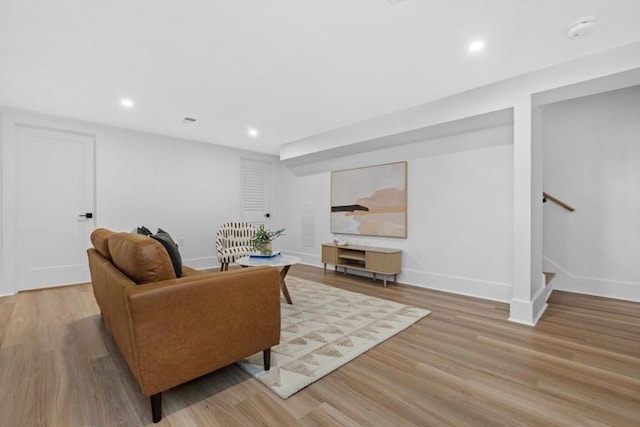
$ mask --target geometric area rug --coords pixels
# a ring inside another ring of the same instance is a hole
[[[288,275],[287,287],[294,303],[290,306],[281,296],[281,343],[271,349],[271,367],[269,371],[264,371],[262,351],[236,363],[244,370],[264,384],[279,396],[285,399],[413,324],[430,313],[430,311],[332,287]]]

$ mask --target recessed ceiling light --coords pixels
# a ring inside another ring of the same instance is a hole
[[[132,99],[128,98],[124,98],[120,100],[120,102],[121,106],[128,109],[133,107],[134,105],[134,103]]]
[[[570,27],[568,31],[568,38],[576,38],[581,37],[586,35],[593,29],[594,23],[594,16],[587,16],[579,19],[573,22]]]
[[[480,40],[475,40],[477,41],[473,41],[468,47],[469,52],[471,52],[473,53],[481,51],[484,47],[484,41]]]
[[[247,131],[248,135],[251,137],[257,137],[259,133],[257,129],[255,128],[249,128]]]

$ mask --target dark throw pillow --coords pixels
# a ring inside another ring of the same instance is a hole
[[[165,248],[169,255],[171,259],[174,270],[177,278],[182,277],[182,262],[180,254],[178,248],[178,246],[167,232],[159,228],[157,234],[149,236],[161,243]]]
[[[137,228],[137,234],[139,234],[151,237],[153,234],[147,227],[143,226]]]

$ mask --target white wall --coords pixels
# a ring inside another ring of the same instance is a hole
[[[323,151],[330,153],[333,148],[356,143],[366,153],[332,160],[325,156],[324,164],[333,161],[335,165],[327,170],[408,159],[412,162],[424,155],[419,149],[414,157],[403,146],[367,153],[366,142],[408,131],[449,122],[504,109],[514,109],[513,158],[510,166],[513,176],[512,203],[513,237],[513,297],[511,301],[511,320],[534,325],[542,312],[545,299],[540,290],[542,269],[536,264],[542,257],[542,245],[538,243],[542,230],[539,218],[542,214],[539,191],[542,180],[542,161],[538,161],[538,148],[532,138],[532,97],[539,93],[619,73],[635,73],[633,77],[636,81],[640,63],[640,43],[633,43],[619,48],[443,99],[312,137],[283,147],[280,157],[285,160],[301,159]],[[298,211],[286,212],[294,204],[309,199],[318,207],[316,222],[321,225],[321,209],[322,197],[313,197],[314,184],[321,192],[322,180],[309,177],[309,188],[304,192],[293,192],[291,196],[283,191],[279,207],[293,224],[302,224]],[[12,256],[6,250],[8,241],[10,246],[16,238],[6,235],[12,229],[6,217],[0,219],[3,224],[3,271],[13,264],[7,260]],[[473,285],[481,286],[483,279],[479,277],[465,281],[453,274],[451,288],[472,289],[471,295],[478,294]],[[280,183],[284,190],[295,185],[292,170],[283,172]],[[487,288],[496,287],[495,292],[484,289],[481,294],[503,294],[498,290],[506,288],[492,278],[487,281]],[[314,234],[318,239],[317,245],[330,237],[322,224]],[[12,187],[3,183],[3,213],[6,209],[5,201],[16,196],[6,189]],[[2,146],[3,168],[11,164],[10,154]],[[292,250],[301,253],[313,253],[311,246],[293,246]],[[439,272],[432,272],[436,276],[444,282],[448,275]],[[283,218],[280,225],[292,228]],[[285,237],[295,244],[295,235]],[[401,243],[385,240],[387,246]],[[425,278],[430,272],[417,272]],[[3,289],[8,287],[5,273]],[[310,205],[305,205],[305,212],[309,212]],[[3,137],[9,132],[4,128]]]
[[[388,137],[405,132],[507,109],[513,109],[513,143],[514,147],[513,164],[513,296],[510,302],[510,315],[509,320],[534,326],[546,308],[546,300],[552,287],[544,288],[542,234],[542,207],[540,201],[542,186],[542,150],[536,135],[536,107],[546,102],[542,99],[539,105],[531,103],[539,95],[574,85],[578,91],[589,90],[602,91],[603,86],[627,87],[630,80],[637,82],[640,78],[640,42],[635,42],[624,46],[523,75],[448,97],[316,135],[281,146],[281,159],[299,164],[310,158],[316,161],[321,157],[327,161],[336,153],[344,153],[351,147],[360,151],[365,150],[367,142],[388,138],[388,148],[396,143],[395,138]]]
[[[330,232],[330,171],[353,167],[403,160],[408,160],[408,239],[371,237],[357,235],[345,236],[351,243],[402,249],[402,272],[397,279],[404,283],[507,302],[512,297],[513,264],[513,129],[510,125],[494,128],[411,144],[393,149],[386,149],[331,161],[307,165],[311,175],[304,175],[300,168],[293,169],[283,168],[280,184],[284,195],[282,209],[286,224],[291,224],[283,243],[292,252],[302,256],[306,262],[319,265],[321,256],[320,243],[332,241],[333,236]],[[313,206],[316,214],[316,245],[312,247],[302,245],[302,222],[303,210]],[[457,147],[457,151],[449,152],[443,148],[447,146]]]
[[[17,231],[14,225],[16,218],[11,207],[21,191],[15,179],[15,162],[10,156],[15,150],[14,123],[18,122],[96,135],[96,208],[95,226],[128,232],[144,224],[153,231],[160,227],[171,233],[175,239],[185,239],[180,251],[185,264],[198,269],[217,266],[215,247],[215,234],[218,226],[224,222],[239,219],[239,160],[243,157],[272,161],[276,171],[278,161],[276,157],[198,142],[190,141],[19,111],[8,110],[2,113],[3,131],[2,135],[3,169],[3,194],[0,224],[4,225],[2,233],[2,265],[9,267],[16,264]],[[2,268],[0,295],[13,294],[16,290],[16,275],[13,268]],[[274,217],[277,218],[277,203],[274,202]]]
[[[555,288],[596,295],[640,301],[640,87],[634,87],[543,106],[544,166],[544,186],[546,191],[575,207],[576,211],[571,213],[550,202],[544,205],[544,246],[545,268],[557,273]]]
[[[184,239],[184,246],[180,248],[182,257],[192,266],[209,267],[215,265],[215,235],[218,224],[239,219],[239,177],[238,166],[241,152],[213,145],[111,128],[106,128],[97,144],[97,224],[118,230],[129,230],[140,225],[145,225],[153,231],[160,227],[170,232],[175,239]]]

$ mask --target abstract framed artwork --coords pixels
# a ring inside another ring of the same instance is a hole
[[[407,161],[331,172],[331,232],[338,234],[351,234],[407,238]]]

